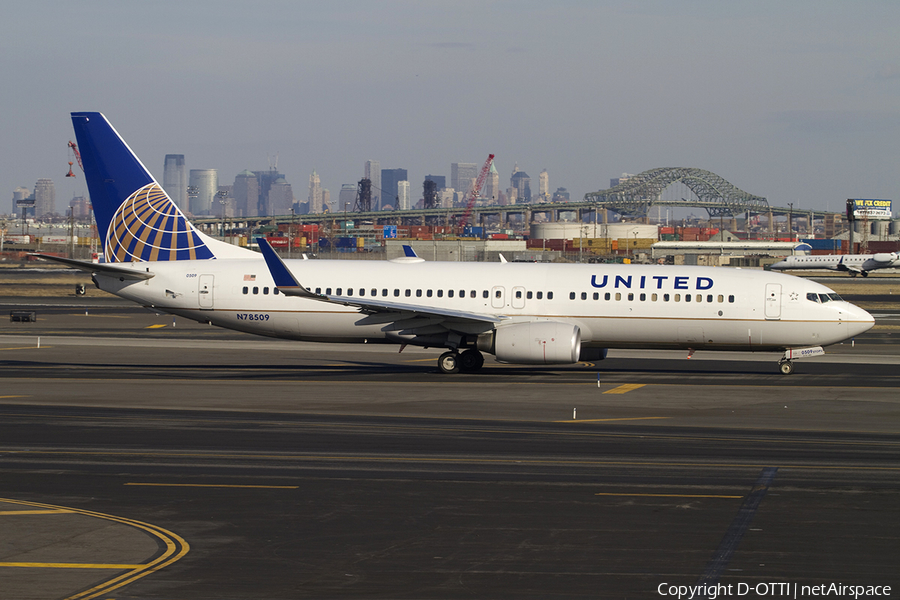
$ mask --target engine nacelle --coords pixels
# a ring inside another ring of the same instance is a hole
[[[894,260],[898,257],[897,253],[875,253],[872,259],[879,263],[889,263]]]
[[[491,333],[478,337],[478,348],[483,351],[494,354],[499,362],[521,364],[571,364],[579,361],[580,349],[580,330],[577,326],[565,323],[546,321],[517,323],[499,327]]]

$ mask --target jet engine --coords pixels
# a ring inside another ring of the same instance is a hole
[[[874,260],[879,263],[888,263],[898,258],[897,253],[876,253],[873,257]]]
[[[479,336],[477,344],[478,349],[495,355],[499,362],[521,364],[570,364],[578,362],[580,353],[580,328],[566,323],[547,321],[536,322],[518,323],[502,326],[489,333]]]

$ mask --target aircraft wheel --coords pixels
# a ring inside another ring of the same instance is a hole
[[[866,271],[862,271],[861,274],[864,278],[868,276],[868,272]]]
[[[779,365],[780,370],[782,374],[787,375],[791,374],[794,369],[793,363],[790,361],[782,361]]]
[[[850,274],[851,277],[854,278],[857,276],[857,273],[851,271]]]
[[[451,374],[459,372],[459,355],[452,351],[451,352],[447,352],[441,355],[438,360],[438,367],[441,372],[445,374]]]
[[[478,350],[472,349],[468,349],[459,355],[459,366],[461,371],[465,373],[471,373],[479,371],[482,367],[484,363],[484,357]]]

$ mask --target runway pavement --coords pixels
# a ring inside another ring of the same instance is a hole
[[[296,344],[228,332],[109,301],[42,302],[36,323],[1,323],[0,346],[0,596],[15,598],[544,598],[659,597],[660,585],[787,583],[791,585],[892,585],[896,596],[900,550],[900,353],[894,339],[900,316],[881,310],[875,331],[798,365],[790,377],[776,372],[777,355],[658,352],[615,351],[603,362],[540,369],[487,362],[482,374],[443,376],[434,368],[438,351],[407,348]],[[0,300],[0,309],[29,302]]]

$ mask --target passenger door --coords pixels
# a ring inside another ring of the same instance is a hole
[[[199,276],[198,291],[198,295],[199,307],[202,309],[212,309],[214,306],[214,275],[208,274]]]
[[[765,301],[765,319],[775,320],[780,319],[781,313],[781,300],[782,288],[781,284],[771,283],[766,284]]]

